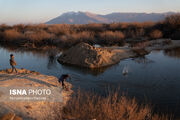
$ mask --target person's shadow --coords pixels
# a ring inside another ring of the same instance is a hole
[[[13,78],[20,79],[25,79],[30,81],[35,82],[44,86],[51,87],[57,87],[57,85],[52,84],[41,80],[39,79],[32,78],[28,77],[28,74],[22,75],[24,74],[18,74],[12,75],[9,77],[8,75],[4,75],[4,74],[0,76],[1,77],[2,77],[6,79],[0,79],[0,82],[5,81],[9,80],[8,81],[15,79]]]

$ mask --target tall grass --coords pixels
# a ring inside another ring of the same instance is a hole
[[[99,34],[99,43],[105,45],[115,45],[113,44],[123,45],[124,43],[123,38],[124,40],[124,36],[125,37],[123,33],[119,31],[117,32],[118,31],[114,32],[110,31],[106,31]]]
[[[158,39],[163,37],[163,33],[159,30],[153,30],[150,34],[150,38],[153,39]]]
[[[175,15],[169,16],[163,21],[162,21],[155,23],[151,22],[137,23],[121,23],[103,24],[91,23],[93,24],[75,25],[62,24],[50,25],[43,24],[33,25],[25,25],[21,24],[12,26],[4,25],[6,24],[0,25],[0,42],[4,42],[5,40],[6,44],[21,45],[26,44],[27,46],[27,43],[35,44],[37,47],[51,45],[51,46],[60,47],[70,47],[80,42],[86,42],[92,44],[98,44],[106,46],[113,45],[122,45],[127,41],[132,40],[130,41],[143,40],[149,40],[161,38],[170,38],[178,40],[180,40],[180,15],[179,14]]]
[[[36,32],[31,31],[33,32],[26,32],[25,35],[27,39],[31,41],[38,42],[40,41],[52,39],[53,37],[51,34],[46,32],[47,31],[41,30]]]
[[[24,35],[20,32],[19,32],[15,29],[11,29],[9,30],[5,30],[4,32],[4,36],[3,34],[4,41],[9,42],[15,43],[22,42],[24,38]]]
[[[113,94],[112,93],[105,97],[84,92],[83,93],[79,91],[67,104],[63,109],[61,113],[62,113],[62,117],[63,119],[82,120],[90,120],[94,119],[99,120],[169,120],[169,116],[163,115],[154,114],[152,110],[148,105],[138,104],[137,103],[135,99],[128,99],[127,97],[123,96],[119,96],[118,91]]]
[[[66,24],[58,24],[56,25],[50,25],[47,30],[49,33],[52,33],[56,35],[57,36],[69,34],[73,31],[71,26]]]
[[[70,47],[81,42],[90,43],[88,44],[93,44],[94,42],[94,34],[90,32],[84,31],[85,32],[80,32],[76,33],[68,34],[60,36],[57,40],[55,40],[59,46],[64,47],[62,46],[69,47]]]

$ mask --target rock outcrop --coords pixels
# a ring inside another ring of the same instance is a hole
[[[134,47],[97,47],[99,48],[90,45],[86,43],[80,43],[63,52],[62,54],[58,59],[59,62],[63,64],[75,65],[77,66],[91,68],[97,68],[109,66],[117,63],[121,60],[133,57],[142,56],[147,54],[154,50],[160,50],[178,47],[180,47],[180,41],[176,41],[167,39],[160,39],[158,40],[154,40],[143,43],[143,42]]]
[[[64,52],[63,53],[58,59],[58,60],[60,63],[73,65],[90,68],[98,68],[107,66],[112,65],[117,63],[122,59],[127,58],[133,55],[135,55],[129,51],[131,50],[122,49],[118,49],[114,50],[115,49],[101,48],[97,48],[86,43],[80,43],[75,46]]]

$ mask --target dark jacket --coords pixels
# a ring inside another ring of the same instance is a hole
[[[58,81],[63,83],[63,82],[70,76],[66,75],[63,74],[59,79]]]
[[[15,58],[10,58],[10,64],[11,66],[15,66],[16,64],[15,60],[13,59]]]

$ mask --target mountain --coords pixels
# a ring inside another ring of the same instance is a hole
[[[67,12],[69,13],[65,13],[58,17],[51,20],[46,23],[47,24],[59,24],[63,23],[70,24],[80,24],[95,23],[103,23],[101,22],[105,23],[109,22],[109,20],[103,17],[102,17],[99,15],[87,12]]]
[[[159,13],[113,13],[105,15],[101,15],[88,12],[69,12],[62,14],[62,15],[51,20],[45,23],[48,24],[63,24],[61,23],[70,24],[80,24],[97,23],[104,23],[121,22],[144,22],[149,21],[156,22],[165,19],[166,16],[170,15],[175,14],[175,12]]]

